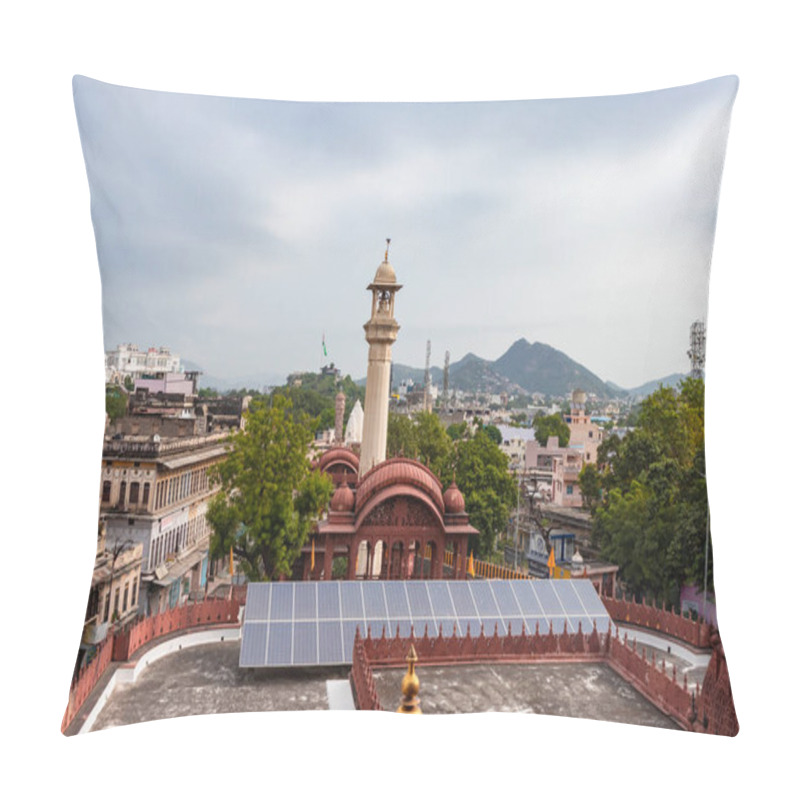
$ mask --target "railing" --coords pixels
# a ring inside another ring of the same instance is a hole
[[[475,577],[479,577],[487,579],[531,579],[532,576],[505,566],[479,560],[473,558],[473,562]],[[445,549],[444,558],[444,564],[454,569],[454,552]],[[469,558],[459,557],[458,563],[466,573],[469,565]]]
[[[627,623],[652,630],[679,640],[697,648],[705,649],[711,646],[712,627],[707,623],[690,619],[665,608],[663,604],[661,608],[643,603],[639,604],[627,600],[602,596],[601,598],[609,614],[614,621],[621,624]]]
[[[209,599],[200,603],[190,604],[172,609],[156,616],[143,618],[121,631],[107,636],[99,645],[94,659],[80,671],[70,687],[68,705],[62,721],[62,734],[75,718],[86,700],[104,674],[112,661],[127,661],[144,645],[158,638],[178,631],[201,626],[238,625],[240,604],[236,600],[218,599]]]
[[[702,693],[698,685],[690,690],[686,676],[679,682],[675,666],[669,673],[664,661],[657,665],[653,653],[650,660],[638,652],[635,639],[629,644],[627,635],[623,638],[598,633],[595,625],[589,634],[583,632],[554,634],[551,625],[547,633],[536,632],[501,636],[496,632],[487,636],[482,627],[478,636],[444,636],[440,627],[438,635],[430,636],[426,628],[423,636],[372,638],[369,634],[362,639],[358,630],[355,635],[351,679],[358,709],[381,710],[372,669],[403,666],[412,642],[418,657],[417,668],[424,686],[424,667],[487,662],[502,663],[605,662],[662,711],[687,730],[734,736],[739,730],[733,705],[724,653],[717,637],[712,641],[714,651],[704,679]]]

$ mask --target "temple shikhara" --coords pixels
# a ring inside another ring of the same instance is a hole
[[[392,348],[400,327],[394,316],[396,294],[402,288],[389,261],[387,240],[386,254],[367,290],[372,294],[371,315],[364,327],[369,348],[366,393],[359,455],[344,442],[325,452],[315,463],[317,468],[330,476],[336,487],[326,519],[320,522],[313,540],[303,551],[303,579],[331,580],[333,558],[347,558],[347,579],[366,578],[384,579],[443,578],[445,551],[451,551],[452,577],[466,578],[468,537],[479,532],[470,525],[463,496],[454,482],[445,490],[433,472],[420,462],[405,458],[386,459],[386,451]],[[342,411],[337,417],[336,439],[342,442],[343,397],[337,405]]]

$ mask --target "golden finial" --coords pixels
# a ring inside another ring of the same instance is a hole
[[[403,696],[403,702],[397,710],[398,713],[413,714],[423,714],[419,704],[418,694],[420,685],[418,676],[415,674],[414,665],[419,660],[414,647],[412,643],[406,659],[408,666],[408,671],[404,677],[401,685],[401,689]]]
[[[392,239],[388,238],[386,240],[386,248],[384,261],[388,262],[388,253],[389,247],[391,240]]]

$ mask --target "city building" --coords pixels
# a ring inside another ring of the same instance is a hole
[[[141,542],[121,541],[109,543],[107,539],[105,521],[101,519],[98,526],[97,549],[78,662],[79,667],[107,635],[110,627],[116,624],[121,626],[136,616],[141,582],[141,569],[143,548]]]
[[[136,344],[120,344],[115,350],[105,352],[106,383],[123,383],[126,376],[134,380],[141,377],[158,373],[177,373],[181,372],[179,355],[172,353],[168,347],[150,347],[146,350],[140,350]]]
[[[197,420],[143,419],[138,424],[148,423],[148,433],[113,433],[105,436],[100,493],[100,513],[105,522],[108,550],[128,543],[141,546],[141,577],[138,593],[139,613],[156,613],[203,594],[208,576],[208,550],[210,533],[205,516],[208,502],[215,490],[210,480],[210,470],[228,455],[227,432],[196,433]],[[136,424],[135,418],[125,418],[129,426]],[[186,425],[186,431],[176,431],[175,426]],[[162,432],[150,433],[155,427]]]

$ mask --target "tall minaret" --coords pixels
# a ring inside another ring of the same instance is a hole
[[[374,280],[367,288],[372,294],[372,312],[370,320],[364,325],[369,351],[365,403],[359,472],[360,476],[386,459],[386,448],[391,365],[391,348],[397,337],[399,326],[394,317],[394,294],[402,288],[397,282],[394,270],[388,261],[389,238],[387,240],[385,258],[378,268]]]

